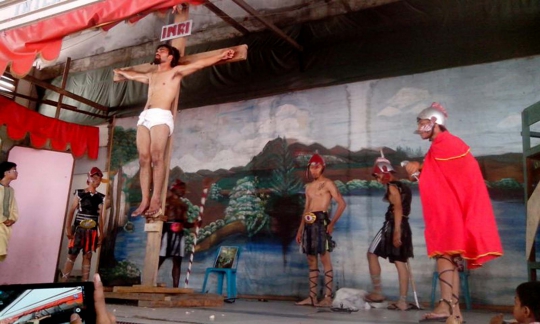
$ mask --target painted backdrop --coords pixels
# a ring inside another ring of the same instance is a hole
[[[385,190],[371,178],[370,170],[381,148],[397,168],[399,176],[405,177],[404,170],[398,166],[401,160],[421,160],[430,145],[414,134],[417,113],[435,101],[441,102],[449,112],[448,129],[468,143],[481,166],[492,200],[505,252],[504,256],[471,273],[469,280],[474,303],[505,305],[513,304],[513,289],[527,277],[524,253],[525,237],[525,222],[521,144],[521,110],[540,100],[540,57],[527,58],[308,90],[259,99],[179,111],[173,137],[170,182],[178,177],[187,183],[191,220],[197,216],[203,183],[211,183],[189,284],[196,289],[201,287],[205,268],[212,266],[219,245],[238,245],[242,251],[238,265],[238,292],[242,295],[308,296],[308,271],[306,261],[294,240],[304,203],[305,167],[310,156],[317,151],[324,156],[328,164],[325,174],[334,180],[349,206],[335,227],[334,238],[338,245],[333,254],[335,287],[371,289],[366,255],[369,243],[382,224],[387,204],[381,200]],[[112,175],[114,179],[112,199],[115,203],[109,216],[109,240],[101,254],[100,269],[109,285],[138,283],[143,266],[146,240],[144,220],[127,217],[140,200],[137,156],[134,142],[136,118],[118,120],[114,135]],[[435,262],[426,257],[422,213],[416,185],[410,182],[414,193],[410,223],[414,236],[415,257],[411,262],[420,300],[428,301]],[[397,297],[397,274],[393,265],[383,262],[383,284],[388,295]],[[160,270],[158,281],[171,285],[171,264],[167,261]],[[193,241],[191,236],[187,243],[189,249]]]

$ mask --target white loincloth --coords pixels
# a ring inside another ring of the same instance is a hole
[[[143,126],[150,129],[154,126],[159,125],[167,125],[169,128],[169,136],[171,135],[174,129],[174,121],[173,116],[171,111],[169,110],[158,108],[149,108],[151,109],[146,109],[142,111],[137,122],[137,126]]]

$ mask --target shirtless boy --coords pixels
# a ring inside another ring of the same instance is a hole
[[[309,161],[308,166],[308,175],[313,181],[306,186],[306,199],[305,208],[299,229],[296,236],[297,243],[302,245],[303,251],[307,256],[309,271],[309,280],[310,290],[309,297],[295,304],[322,307],[330,307],[332,303],[333,283],[333,271],[330,254],[333,247],[330,235],[332,234],[335,224],[341,216],[346,207],[346,204],[334,182],[323,175],[325,164],[323,157],[318,154],[314,154]],[[324,268],[324,276],[325,292],[324,297],[319,303],[317,297],[317,284],[319,279],[318,258],[319,255]],[[333,218],[328,217],[328,211],[332,198],[339,204]]]

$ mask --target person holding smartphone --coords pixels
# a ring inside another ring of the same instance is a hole
[[[93,167],[88,174],[87,183],[88,187],[84,189],[79,189],[75,191],[75,197],[71,206],[68,212],[68,217],[65,230],[69,240],[68,249],[68,257],[61,275],[60,281],[63,282],[67,281],[72,270],[75,261],[79,253],[83,251],[82,274],[82,280],[86,282],[89,278],[92,255],[101,244],[103,236],[103,206],[105,195],[97,191],[102,179],[103,175],[99,168]],[[77,212],[73,223],[75,211]]]
[[[115,324],[116,320],[115,316],[111,313],[107,311],[104,294],[103,287],[99,274],[96,273],[94,276],[94,304],[96,315],[96,324]],[[84,322],[81,318],[77,313],[73,313],[70,318],[70,324],[81,324]]]

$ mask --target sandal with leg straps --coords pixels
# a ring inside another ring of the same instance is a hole
[[[445,314],[437,313],[433,313],[433,312],[425,314],[423,318],[418,321],[421,323],[433,322],[437,322],[446,323],[447,319],[453,316],[453,309],[452,300],[441,299],[440,298],[439,303],[445,302],[449,307],[449,315]]]
[[[449,315],[438,313],[430,312],[432,313],[425,314],[423,319],[419,320],[419,322],[439,322],[453,324],[460,324],[465,323],[460,316],[454,315],[454,308],[459,302],[459,296],[457,296],[452,292],[452,299],[448,300],[444,299],[440,299],[439,303],[443,302],[447,304],[449,308]],[[452,283],[448,282],[442,278],[442,274],[448,272],[454,272],[458,268],[455,261],[453,261],[457,259],[454,256],[452,260],[445,257],[440,257],[448,261],[453,265],[453,269],[448,269],[444,270],[439,273],[439,280],[443,283],[449,286],[453,292],[453,287]],[[453,299],[457,299],[455,304],[452,300]]]
[[[420,323],[431,322],[440,322],[445,323],[447,319],[453,315],[453,307],[452,300],[448,300],[443,298],[439,300],[439,304],[443,302],[447,304],[449,308],[449,314],[441,313],[437,313],[431,312],[424,315],[422,319],[419,320]],[[453,261],[443,256],[442,259],[449,261],[453,265],[453,269],[447,269],[440,272],[438,278],[441,282],[441,284],[445,284],[449,286],[451,291],[453,290],[453,284],[444,279],[442,275],[448,272],[454,272],[456,268]]]
[[[373,289],[372,291],[364,296],[364,300],[367,302],[372,303],[380,303],[385,302],[386,298],[382,293],[382,285],[381,276],[379,275],[371,275],[371,278]],[[375,296],[379,297],[381,298],[376,298]]]
[[[316,306],[317,304],[317,287],[319,275],[319,270],[317,269],[310,269],[309,272],[310,292],[309,297],[303,300],[296,303],[295,304],[295,305],[300,306]],[[315,273],[315,275],[311,274]]]
[[[333,284],[332,286],[333,280],[333,269],[326,271],[324,275],[325,277],[325,283],[326,293],[321,301],[314,306],[321,307],[331,307],[332,305],[332,296]]]

